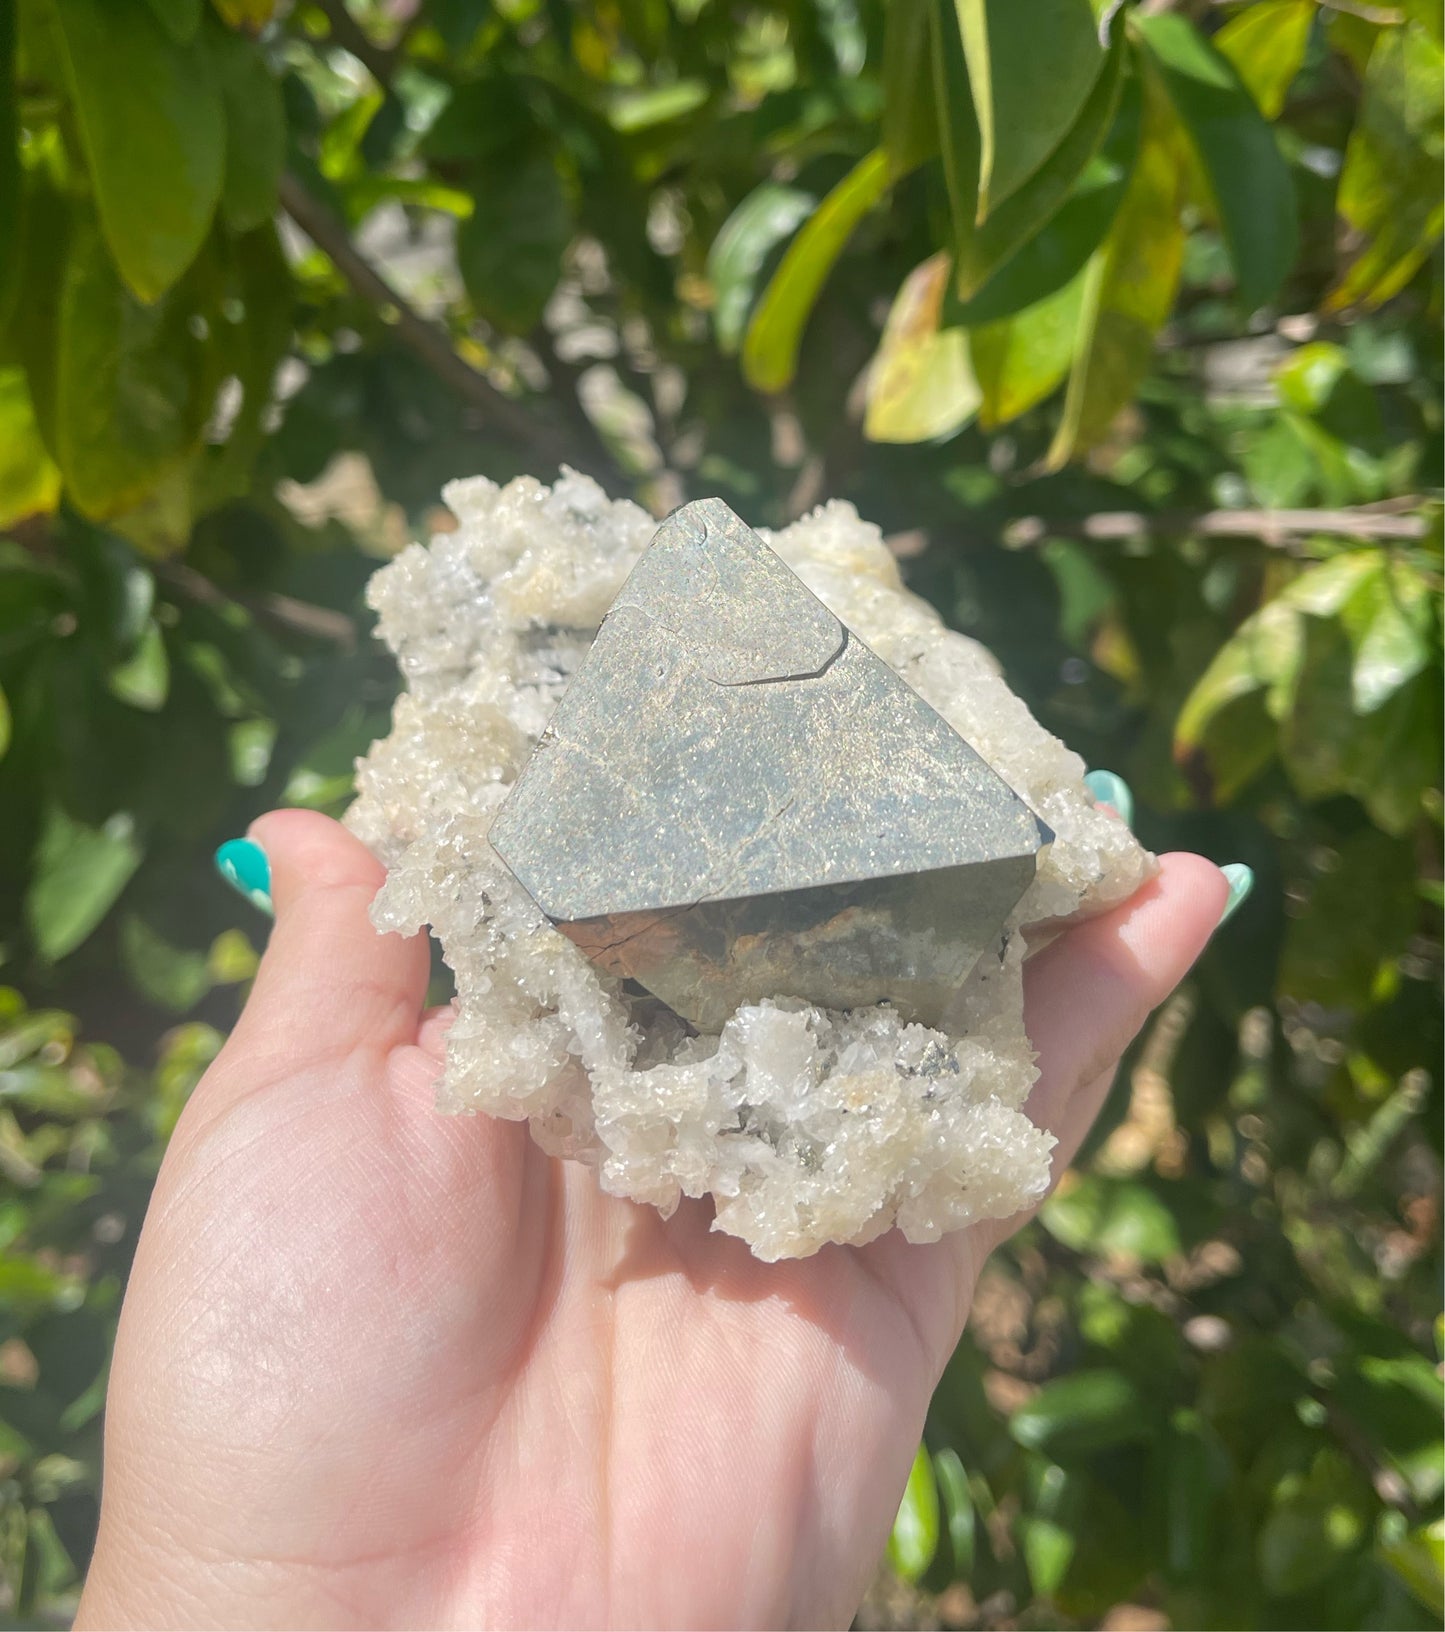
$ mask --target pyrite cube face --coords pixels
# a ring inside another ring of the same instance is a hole
[[[490,831],[491,844],[548,918],[609,973],[634,979],[702,1030],[716,1030],[741,1003],[791,995],[837,1009],[890,1000],[910,1017],[933,1024],[1034,877],[1038,852],[1053,836],[1016,794],[922,698],[822,605],[777,556],[720,501],[705,499],[670,516],[634,569]]]

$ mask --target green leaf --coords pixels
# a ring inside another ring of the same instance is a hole
[[[930,11],[932,98],[939,124],[938,142],[955,237],[960,237],[977,219],[980,152],[980,132],[960,30],[959,14],[952,0],[932,0]]]
[[[560,276],[563,257],[574,233],[571,211],[551,154],[541,152],[489,173],[476,194],[474,213],[457,230],[457,255],[462,278],[475,307],[485,319],[506,332],[525,333],[538,322]]]
[[[1155,336],[1170,312],[1181,271],[1185,236],[1180,214],[1183,168],[1178,160],[1178,124],[1153,74],[1144,74],[1139,151],[1129,183],[1107,238],[1091,260],[1081,316],[1081,342],[1075,356],[1063,418],[1047,458],[1054,469],[1100,442],[1151,366]]]
[[[171,37],[180,44],[186,44],[195,37],[202,15],[203,0],[147,0],[151,10],[160,24]]]
[[[1084,107],[1104,60],[1088,0],[1036,0],[1024,7],[1015,0],[954,0],[979,130],[977,218],[982,223],[1001,202],[1017,191],[1058,147]]]
[[[277,188],[285,160],[286,126],[280,88],[257,45],[217,25],[206,29],[205,40],[225,112],[225,163],[220,204],[222,218],[233,233],[245,233],[272,219],[277,207]]]
[[[208,53],[196,39],[185,45],[169,38],[143,0],[46,0],[53,16],[106,241],[124,280],[142,301],[153,302],[172,286],[194,259],[207,233],[221,193],[225,145],[224,116]]]
[[[795,377],[802,334],[822,286],[858,223],[882,197],[888,185],[888,160],[881,148],[869,153],[830,191],[796,237],[767,288],[747,330],[742,351],[743,375],[755,389],[769,394],[785,389]]]
[[[1307,898],[1297,903],[1289,920],[1280,973],[1280,992],[1298,1000],[1348,1008],[1366,1007],[1380,968],[1404,952],[1415,918],[1415,907],[1409,896],[1414,869],[1409,845],[1366,827],[1334,847],[1333,869],[1311,879]]]
[[[771,251],[798,228],[817,204],[816,196],[797,188],[766,181],[746,196],[727,219],[709,250],[707,269],[714,296],[713,323],[720,349],[727,355],[735,354],[742,342],[759,277]]]
[[[1135,1387],[1119,1370],[1087,1368],[1049,1382],[1011,1415],[1008,1430],[1019,1445],[1041,1451],[1054,1461],[1082,1457],[1113,1446],[1148,1439],[1154,1431]]]
[[[60,472],[49,456],[36,425],[26,374],[19,367],[0,368],[0,528],[7,528],[33,514],[53,512],[60,500]]]
[[[933,93],[933,75],[930,59],[932,36],[930,10],[934,0],[892,0],[886,11],[882,76],[883,82],[882,146],[888,157],[890,179],[898,180],[939,150],[938,116]]]
[[[59,807],[50,807],[45,820],[25,900],[26,919],[40,955],[52,962],[64,957],[83,942],[106,915],[140,864],[143,852],[131,816],[118,812],[97,828],[78,823]]]
[[[0,335],[8,323],[19,281],[20,258],[13,248],[20,243],[22,200],[16,79],[16,9],[12,4],[0,8],[0,245],[10,246],[0,258]]]
[[[946,1532],[950,1541],[952,1574],[954,1579],[967,1580],[972,1576],[976,1551],[976,1529],[975,1506],[966,1471],[958,1453],[949,1446],[934,1454],[933,1463],[936,1482],[941,1500]]]
[[[1054,1238],[1075,1251],[1130,1258],[1143,1263],[1157,1263],[1179,1255],[1182,1245],[1173,1215],[1155,1192],[1136,1181],[1110,1179],[1098,1174],[1080,1174],[1058,1190],[1045,1205],[1040,1215],[1042,1224]]]
[[[990,431],[1014,419],[1049,396],[1066,378],[1077,340],[1087,274],[1082,271],[1061,290],[1011,317],[971,330],[968,344],[981,398],[980,425]]]
[[[896,296],[869,376],[865,433],[872,442],[911,443],[937,439],[955,433],[975,414],[979,403],[979,391],[970,366],[967,335],[961,329],[939,330],[939,318],[951,272],[948,257],[940,252],[910,272]]]
[[[1434,625],[1435,594],[1424,577],[1403,564],[1397,568],[1385,558],[1377,575],[1352,599],[1345,618],[1355,652],[1351,686],[1355,713],[1371,714],[1429,665],[1435,648]]]
[[[169,690],[169,665],[165,642],[159,627],[152,619],[145,628],[133,652],[110,670],[107,676],[107,689],[119,700],[141,710],[155,712],[164,706]]]
[[[12,739],[12,714],[4,690],[0,687],[0,759],[3,759]]]
[[[1082,108],[1055,150],[1025,184],[994,208],[983,223],[954,223],[959,294],[965,301],[981,291],[997,270],[1011,259],[1060,209],[1095,156],[1114,121],[1119,106],[1124,56],[1122,39],[1111,48]]]
[[[1298,606],[1282,596],[1270,602],[1246,619],[1223,646],[1190,693],[1181,710],[1175,728],[1176,750],[1189,751],[1203,744],[1214,717],[1231,702],[1259,691],[1266,692],[1268,712],[1274,720],[1283,718],[1293,704],[1303,650],[1303,630]]]
[[[1288,1474],[1279,1482],[1256,1541],[1257,1562],[1263,1587],[1271,1595],[1285,1597],[1304,1591],[1330,1572],[1339,1561],[1360,1548],[1368,1534],[1367,1519],[1373,1496],[1363,1478],[1339,1453],[1329,1449],[1317,1453],[1308,1475]]]
[[[1236,274],[1241,299],[1251,310],[1273,297],[1293,265],[1298,246],[1298,214],[1292,178],[1272,132],[1231,62],[1212,46],[1185,17],[1175,12],[1139,18],[1139,27],[1207,175]]]
[[[187,1012],[211,989],[212,981],[207,953],[173,945],[139,915],[128,913],[122,919],[120,937],[121,960],[126,972],[143,994],[157,1004],[178,1014]]]
[[[888,1543],[888,1559],[895,1572],[905,1580],[916,1581],[926,1572],[937,1551],[940,1533],[939,1499],[931,1460],[925,1446],[920,1445],[914,1460]]]
[[[1375,307],[1402,289],[1424,260],[1445,222],[1445,142],[1442,136],[1439,88],[1445,61],[1438,43],[1422,28],[1408,25],[1384,30],[1370,56],[1358,116],[1347,147],[1337,195],[1337,210],[1364,245],[1326,299],[1327,310],[1358,304]]]
[[[1409,1591],[1437,1618],[1445,1614],[1445,1519],[1438,1519],[1412,1531],[1401,1540],[1381,1548],[1381,1555],[1387,1565]]]
[[[57,456],[70,496],[81,511],[97,519],[117,514],[139,504],[166,474],[198,446],[215,391],[215,354],[194,321],[204,315],[198,289],[200,272],[150,305],[143,304],[121,283],[93,227],[81,227],[74,233],[62,288],[57,376]]]
[[[1216,49],[1232,64],[1249,94],[1265,117],[1274,121],[1283,109],[1289,90],[1303,63],[1317,7],[1313,0],[1261,0],[1240,10],[1212,37]]]

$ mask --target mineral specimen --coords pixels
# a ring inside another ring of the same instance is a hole
[[[718,1031],[739,1006],[783,995],[842,1010],[890,1001],[906,1019],[940,1023],[954,994],[1035,876],[1035,855],[1049,836],[1029,809],[932,708],[828,611],[766,545],[719,500],[705,500],[670,517],[632,572],[490,832],[490,842],[547,916],[606,972],[636,981],[701,1030]]]
[[[913,692],[965,740],[1054,836],[993,938],[945,1004],[926,991],[921,1025],[894,1002],[832,1007],[796,995],[726,1000],[694,1027],[673,1012],[693,1000],[675,987],[665,1004],[596,964],[548,918],[489,843],[498,814],[553,720],[561,741],[569,689],[607,655],[597,631],[657,529],[650,517],[571,474],[549,489],[531,481],[453,483],[445,495],[459,526],[403,553],[374,577],[370,598],[407,682],[389,733],[359,766],[359,796],[346,819],[389,867],[372,912],[378,928],[409,933],[430,924],[457,978],[457,1018],[449,1034],[439,1107],[527,1120],[544,1149],[594,1165],[603,1189],[671,1212],[682,1196],[711,1196],[716,1227],[745,1238],[760,1258],[802,1257],[828,1242],[863,1242],[894,1226],[920,1242],[983,1217],[1003,1217],[1036,1200],[1046,1186],[1052,1142],[1020,1109],[1037,1072],[1023,1024],[1022,967],[1033,934],[1127,898],[1153,866],[1123,825],[1093,805],[1078,758],[1040,727],[1004,683],[992,658],[905,590],[880,535],[844,503],[827,506],[765,541],[809,592],[784,663],[766,630],[755,643],[713,618],[692,621],[685,639],[688,672],[716,690],[779,691],[774,667],[796,675],[873,654],[907,684],[892,694],[905,709]],[[691,837],[680,822],[667,850],[645,854],[641,826],[625,837],[649,908]],[[576,786],[551,813],[563,854],[586,867],[593,820]],[[558,864],[555,901],[539,877],[530,881],[549,910],[607,900]],[[853,740],[885,725],[866,712],[836,720],[841,761],[866,759]],[[747,794],[777,810],[782,783]],[[960,860],[940,837],[938,877]],[[635,610],[616,633],[641,641]],[[816,804],[809,828],[821,840],[824,805]],[[903,864],[926,878],[915,852]]]

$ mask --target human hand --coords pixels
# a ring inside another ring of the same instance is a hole
[[[437,1115],[431,1105],[445,1019],[421,1014],[429,960],[425,940],[376,935],[366,913],[383,871],[358,840],[316,813],[281,811],[252,829],[269,859],[277,920],[245,1014],[183,1113],[158,1179],[122,1312],[108,1399],[101,1527],[79,1626],[718,1626],[847,1624],[885,1542],[936,1382],[960,1334],[982,1260],[1020,1221],[980,1225],[919,1247],[892,1233],[862,1248],[828,1247],[806,1261],[760,1264],[739,1240],[709,1232],[709,1208],[687,1201],[672,1218],[599,1192],[592,1172],[545,1157],[522,1124]],[[1101,1105],[1123,1048],[1200,952],[1224,911],[1229,883],[1210,862],[1180,853],[1130,903],[1067,932],[1027,966],[1027,1020],[1042,1067],[1028,1113],[1059,1136],[1054,1173],[1062,1172]]]

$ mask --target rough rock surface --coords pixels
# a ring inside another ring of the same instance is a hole
[[[609,500],[591,480],[569,474],[550,489],[526,478],[500,488],[481,478],[452,483],[444,494],[460,529],[408,549],[374,576],[369,596],[406,682],[390,732],[359,765],[359,794],[346,819],[389,868],[372,913],[378,929],[408,933],[430,924],[456,977],[458,1017],[449,1035],[439,1108],[527,1120],[544,1149],[594,1165],[603,1189],[671,1212],[683,1195],[713,1197],[717,1227],[745,1239],[761,1259],[805,1256],[828,1242],[865,1242],[896,1224],[910,1240],[928,1241],[981,1217],[1007,1217],[1046,1189],[1053,1138],[1034,1128],[1020,1110],[1037,1073],[1022,1014],[1023,928],[1096,912],[1129,896],[1152,872],[1152,860],[1082,786],[1083,762],[1036,723],[982,646],[945,628],[933,610],[906,590],[877,529],[837,502],[766,538],[809,587],[944,716],[1020,793],[1056,835],[995,956],[986,956],[967,979],[944,1031],[906,1024],[886,1006],[841,1013],[785,999],[738,1008],[718,1035],[696,1035],[653,1000],[631,998],[545,920],[486,842],[488,827],[656,523],[637,506]]]

